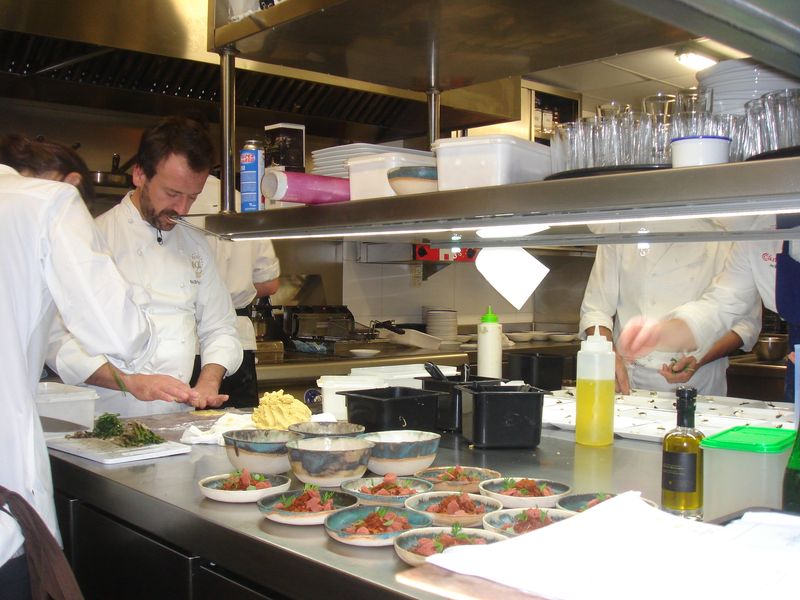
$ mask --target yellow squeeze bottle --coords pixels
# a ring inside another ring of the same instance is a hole
[[[611,342],[599,334],[599,329],[595,326],[595,333],[582,342],[577,358],[576,421],[575,439],[578,444],[590,446],[608,446],[613,442],[615,381],[615,356]]]

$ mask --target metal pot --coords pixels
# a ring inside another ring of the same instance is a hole
[[[133,187],[132,176],[125,172],[132,164],[136,158],[134,157],[120,167],[120,155],[115,153],[112,157],[112,166],[110,172],[97,171],[92,173],[93,182],[95,186],[104,187],[112,187],[129,188]]]
[[[781,360],[787,356],[788,352],[788,336],[783,334],[776,334],[778,335],[761,336],[753,347],[753,351],[760,360],[771,361],[776,361]]]

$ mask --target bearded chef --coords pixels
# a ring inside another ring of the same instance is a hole
[[[54,330],[48,354],[48,365],[57,372],[65,383],[86,383],[95,388],[100,398],[96,403],[96,413],[113,412],[125,417],[220,406],[228,397],[218,391],[223,378],[237,370],[242,360],[242,349],[235,328],[235,315],[229,294],[216,269],[214,257],[203,235],[187,227],[176,225],[172,217],[186,214],[202,190],[213,160],[213,144],[204,126],[190,119],[169,116],[142,135],[133,172],[134,190],[126,195],[119,204],[95,219],[121,271],[129,281],[145,288],[152,298],[145,309],[156,324],[157,349],[154,358],[137,373],[120,372],[105,361],[104,357],[92,354],[61,327]],[[197,343],[201,350],[202,368],[196,385],[189,387]],[[191,392],[189,399],[184,401],[187,390]]]

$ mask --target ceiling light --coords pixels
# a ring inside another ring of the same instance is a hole
[[[718,61],[707,56],[690,50],[683,49],[677,51],[675,55],[676,61],[692,70],[697,71],[702,70],[717,64]]]

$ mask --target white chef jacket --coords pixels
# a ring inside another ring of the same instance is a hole
[[[162,231],[162,244],[157,241],[156,230],[142,218],[133,203],[130,191],[119,204],[96,219],[98,227],[105,237],[120,270],[128,280],[144,287],[152,298],[145,308],[156,327],[157,346],[154,356],[138,372],[144,374],[167,374],[188,383],[192,375],[196,346],[199,340],[202,364],[217,363],[226,368],[228,374],[234,373],[242,362],[242,348],[235,331],[235,315],[230,297],[216,269],[211,251],[202,234],[179,225],[170,231]],[[62,330],[54,332],[47,359],[65,383],[82,383],[104,363],[104,357],[93,355]],[[129,394],[91,385],[97,391],[96,413],[113,412],[125,417],[192,410],[187,404],[159,401],[140,401]]]
[[[254,284],[274,280],[280,276],[280,264],[270,240],[245,240],[233,242],[219,239],[215,236],[205,236],[215,258],[217,268],[230,294],[234,307],[238,309],[248,306],[256,297],[257,292]],[[220,179],[210,174],[201,193],[192,205],[190,214],[214,214],[220,211]],[[236,316],[236,330],[244,350],[257,350],[254,326],[250,318],[245,316]],[[188,221],[201,227],[205,226],[204,217],[190,217]],[[236,196],[237,205],[241,203],[238,190]]]
[[[754,302],[762,301],[767,309],[777,312],[775,296],[776,276],[776,255],[782,251],[782,241],[777,240],[735,242],[724,269],[714,280],[712,285],[699,300],[679,307],[670,315],[685,321],[693,333],[696,340],[703,339],[709,335],[709,331],[727,327]],[[775,229],[775,218],[772,214],[755,218],[752,222],[752,229]],[[800,244],[791,241],[789,251],[792,258],[800,261]]]
[[[3,365],[2,401],[4,414],[0,420],[0,484],[19,493],[34,506],[58,539],[48,455],[34,400],[45,357],[48,333],[57,307],[69,327],[91,352],[118,358],[117,364],[136,370],[153,350],[150,337],[152,325],[134,302],[134,296],[142,291],[134,291],[117,271],[104,242],[76,189],[68,184],[23,177],[9,167],[0,164],[0,237],[3,241],[3,251],[0,255],[0,359]],[[22,534],[12,518],[0,511],[0,566],[15,554],[23,542]]]
[[[663,318],[681,304],[700,298],[717,273],[722,271],[731,246],[728,242],[694,243],[652,244],[643,254],[636,244],[599,245],[581,308],[580,331],[596,325],[606,327],[613,331],[614,342],[630,319],[637,316],[655,320]],[[668,382],[658,372],[662,365],[681,357],[681,353],[654,352],[628,365],[631,388],[670,392],[677,386]],[[731,328],[743,339],[743,348],[750,349],[757,339],[761,326],[760,303],[751,302],[741,314],[748,315],[729,327],[710,328],[705,336],[698,338],[703,346],[692,353],[700,359],[713,343]],[[727,359],[723,358],[704,366],[693,375],[691,382],[701,394],[726,395]],[[679,230],[718,230],[716,223],[707,221],[680,222]],[[675,223],[652,224],[648,227],[652,230],[675,230]],[[606,226],[604,230],[630,231],[631,225]]]

